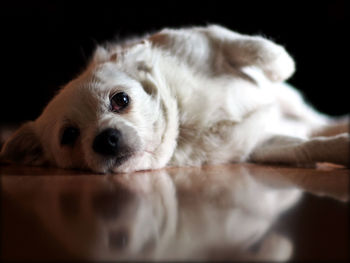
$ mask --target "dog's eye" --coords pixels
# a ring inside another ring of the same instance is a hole
[[[61,145],[73,145],[77,139],[80,133],[79,129],[75,127],[66,127],[63,132],[61,139]]]
[[[116,94],[111,98],[111,103],[112,111],[115,112],[120,112],[126,108],[129,104],[130,103],[130,99],[128,95],[124,92],[120,92]]]

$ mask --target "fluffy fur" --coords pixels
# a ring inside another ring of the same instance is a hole
[[[214,26],[177,29],[165,29],[155,34],[119,43],[111,43],[97,49],[93,58],[85,71],[77,78],[68,83],[52,100],[37,119],[23,125],[6,143],[1,152],[1,160],[37,165],[48,164],[66,168],[88,169],[97,172],[131,172],[137,170],[155,169],[167,166],[197,165],[247,161],[309,166],[319,162],[332,162],[349,166],[349,137],[347,125],[317,112],[307,105],[297,91],[285,82],[294,72],[294,62],[284,48],[262,37],[242,35],[219,26]],[[118,148],[115,155],[103,155],[93,149],[94,139],[106,129],[117,130],[121,135],[118,139]],[[111,97],[120,91],[129,95],[130,103],[124,111],[119,113],[111,111]],[[66,126],[72,126],[79,130],[79,135],[72,145],[61,145],[62,134]],[[337,133],[327,137],[320,137],[335,128]]]

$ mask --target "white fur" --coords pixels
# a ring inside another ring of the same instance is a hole
[[[137,170],[155,169],[170,165],[176,166],[248,161],[263,162],[277,162],[295,165],[311,165],[322,160],[348,165],[349,133],[326,139],[309,139],[313,132],[332,125],[332,119],[315,111],[304,102],[300,94],[291,86],[283,82],[294,73],[294,62],[284,48],[262,37],[241,35],[219,26],[174,29],[166,29],[150,36],[121,43],[111,43],[105,47],[99,47],[87,69],[79,77],[67,84],[48,105],[39,118],[24,125],[4,146],[1,153],[2,159],[31,164],[49,163],[60,167],[89,169],[98,172],[129,172]],[[114,157],[106,157],[94,152],[92,146],[95,136],[106,128],[118,129],[122,134],[123,143],[130,149],[130,157],[121,163],[116,163]],[[119,114],[110,111],[110,96],[119,91],[126,92],[132,100],[127,112]],[[74,147],[60,146],[60,135],[66,122],[79,128],[80,135]],[[327,141],[327,147],[320,146]]]

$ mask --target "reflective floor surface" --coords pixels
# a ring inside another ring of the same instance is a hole
[[[207,260],[244,261],[257,260],[266,261],[277,260],[281,261],[310,260],[345,261],[349,259],[349,170],[325,165],[312,169],[265,166],[250,164],[234,164],[197,168],[171,168],[155,171],[113,175],[96,175],[85,172],[47,168],[11,166],[0,166],[1,182],[1,260],[53,260],[92,260],[101,261],[124,260]]]

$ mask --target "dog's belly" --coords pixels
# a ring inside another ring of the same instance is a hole
[[[256,145],[267,137],[269,133],[269,125],[277,126],[276,122],[279,121],[275,105],[266,105],[266,106],[255,110],[246,115],[244,119],[239,122],[228,119],[220,120],[212,124],[211,126],[204,129],[196,129],[192,127],[181,127],[177,147],[169,164],[172,166],[182,166],[186,165],[195,166],[199,166],[205,164],[214,164],[232,162],[242,162],[247,160],[252,150]]]

